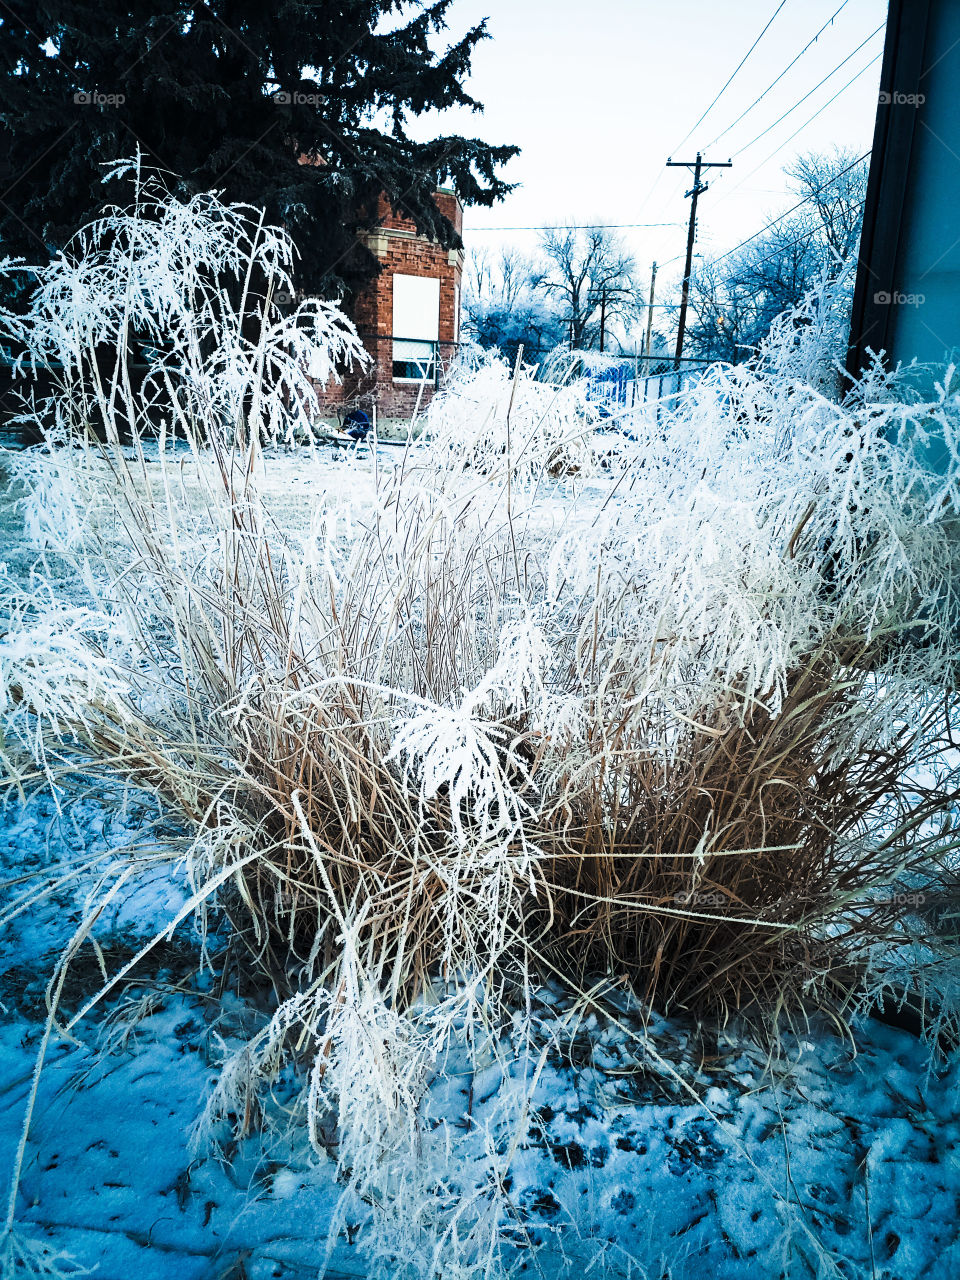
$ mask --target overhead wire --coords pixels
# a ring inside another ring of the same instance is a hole
[[[610,224],[566,224],[468,228],[471,234],[502,232],[537,231],[592,230],[610,230],[680,226],[682,223],[674,222],[661,222]]]
[[[745,151],[753,146],[781,123],[829,80],[873,39],[886,26],[883,22],[872,32],[849,54],[812,88],[794,103],[780,117],[765,128],[750,141],[733,152],[733,157],[739,156]],[[864,67],[858,74],[862,74]]]
[[[818,40],[823,33],[835,20],[851,0],[844,0],[841,4],[793,59],[767,87],[736,119],[707,144],[708,149],[713,146],[747,116],[787,74]]]
[[[835,94],[816,111],[792,134],[775,148],[744,180],[752,176],[805,129],[858,79],[875,64],[881,59],[883,51],[879,52],[840,88]]]
[[[871,153],[867,151],[835,174],[816,189],[738,244],[712,260],[717,263],[735,253],[774,227],[804,205],[814,200],[847,173],[868,158]]]
[[[834,226],[844,213],[858,212],[865,206],[865,199],[851,205],[846,209],[838,212],[828,219],[809,228],[793,240],[781,245],[772,253],[751,264],[754,268],[782,255],[783,252],[796,246],[825,228]],[[713,260],[715,264],[737,250],[733,249]],[[742,244],[736,248],[742,248]]]
[[[756,48],[788,0],[781,0],[775,10],[734,71],[708,106],[674,150],[675,153],[684,145],[699,127],[714,108]]]
[[[802,132],[858,79],[876,63],[882,56],[882,51],[877,54],[845,83],[835,94],[818,108],[813,114],[786,139],[782,141],[760,162],[734,185],[726,191],[720,200],[725,200],[735,193],[741,186],[762,169],[781,151]]]
[[[712,260],[715,264],[737,252],[775,226],[800,208],[814,200],[847,173],[868,158],[871,152],[868,150],[823,183],[814,191],[800,200],[739,243]],[[659,269],[665,267],[685,256],[683,252],[657,265]]]
[[[833,67],[831,71],[797,101],[774,122],[733,153],[733,158],[742,154],[775,128],[804,102],[826,83],[879,33],[883,29],[885,24],[881,24],[872,32],[853,50],[849,54]],[[857,72],[829,99],[820,107],[789,137],[780,143],[777,148],[758,165],[731,187],[721,199],[725,199],[736,191],[762,168],[780,151],[802,132],[807,127],[879,59],[882,54],[877,54],[874,58]],[[711,142],[711,146],[720,138],[724,136],[756,106],[759,102],[816,41],[823,32],[845,7],[848,0],[844,1],[828,20],[780,74],[737,119]],[[768,225],[742,243],[747,243],[794,210],[798,205],[794,207]],[[661,265],[666,266],[682,258],[684,254],[680,253]],[[721,180],[727,175],[721,171],[713,182]],[[849,168],[860,162],[865,157],[859,157]],[[743,244],[728,252],[735,252]],[[705,118],[711,108],[700,118]],[[834,179],[842,175],[835,175]],[[810,199],[815,197],[806,197]]]
[[[677,153],[717,104],[762,39],[785,4],[787,0],[781,0],[777,7],[736,68],[718,93],[686,135],[673,149],[672,154]],[[645,209],[662,181],[665,170],[661,168],[641,204],[639,213]]]
[[[739,251],[816,197],[870,155],[869,149],[818,188],[739,243],[712,261],[719,262]],[[881,24],[812,88],[771,124],[733,154],[740,155],[773,130],[828,81],[879,33],[886,24]],[[831,105],[883,55],[881,51],[857,72],[759,165],[725,194],[731,195]],[[784,69],[736,120],[710,142],[711,147],[745,118],[814,44],[850,1],[844,1]],[[734,71],[688,133],[673,151],[679,150],[712,111],[760,42],[787,1],[781,1]],[[638,223],[624,224],[570,224],[570,229],[621,229],[675,226],[682,224],[674,222]],[[546,225],[471,229],[472,233],[563,230],[567,227]],[[817,231],[815,227],[779,250],[791,248]],[[685,253],[680,253],[658,265],[661,269],[683,258]],[[648,203],[664,171],[662,169],[640,209]]]
[[[869,149],[812,192],[738,244],[711,261],[716,264],[734,255],[782,222],[798,209],[811,202],[843,176],[870,156]],[[779,125],[824,85],[883,29],[882,23],[810,90],[799,99],[775,121],[733,153],[734,157],[742,154]],[[767,157],[726,194],[731,194],[782,150],[832,104],[882,56],[882,50],[857,72]],[[845,0],[809,42],[771,83],[734,121],[708,144],[711,148],[746,117],[782,79],[847,5]],[[759,267],[808,240],[821,231],[833,226],[840,217],[862,210],[866,202],[862,200],[811,227],[795,239],[755,262],[753,267]],[[661,268],[670,265],[683,257],[681,253],[661,264]],[[716,103],[716,98],[694,127],[696,129]]]
[[[729,198],[765,166],[847,90],[872,66],[882,57],[882,50],[852,76],[797,129],[787,138],[779,143],[763,160],[731,186],[727,188],[718,203]],[[884,27],[881,23],[856,49],[833,68],[833,70],[779,118],[734,154],[740,155],[773,129],[797,107],[828,80],[875,36]],[[722,171],[714,181],[718,181],[727,176]]]

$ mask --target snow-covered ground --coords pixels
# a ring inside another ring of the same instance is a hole
[[[951,1280],[960,1273],[960,1119],[954,1069],[931,1070],[928,1054],[913,1037],[870,1020],[855,1022],[849,1039],[828,1023],[797,1028],[771,1053],[743,1027],[702,1028],[652,1017],[645,1023],[608,993],[578,1010],[547,988],[527,1013],[541,1027],[542,1058],[503,1035],[473,1067],[454,1051],[435,1064],[423,1105],[425,1121],[445,1117],[459,1138],[464,1186],[485,1142],[503,1152],[502,1196],[509,1216],[507,1259],[528,1275],[691,1276],[706,1272],[735,1280],[806,1274]],[[54,1034],[40,1082],[16,1203],[17,1229],[67,1253],[101,1277],[264,1278],[317,1274],[343,1189],[336,1179],[336,1130],[324,1157],[308,1146],[293,1068],[287,1068],[239,1143],[223,1131],[220,1153],[194,1140],[197,1121],[225,1055],[240,1048],[270,1015],[265,995],[237,982],[240,966],[214,930],[209,940],[214,972],[201,966],[201,937],[188,920],[75,1028],[75,1041]],[[77,782],[59,810],[48,797],[7,798],[0,837],[0,1006],[0,1170],[12,1169],[47,1013],[44,991],[58,957],[85,915],[90,896],[122,873],[128,877],[71,966],[58,1011],[63,1021],[163,928],[189,897],[177,860],[180,835],[132,800],[83,789]],[[317,489],[362,502],[373,489],[370,453],[330,452],[311,462],[280,456],[269,469],[268,507],[284,531],[296,532]],[[329,1275],[366,1275],[362,1243],[366,1206],[348,1202],[329,1257]],[[405,451],[383,447],[375,465],[402,466]],[[25,576],[29,557],[12,546],[9,572]]]
[[[960,1271],[960,1124],[954,1075],[932,1073],[916,1039],[870,1020],[856,1024],[851,1041],[823,1025],[786,1036],[774,1060],[743,1029],[702,1029],[654,1018],[646,1027],[605,1000],[571,1020],[556,992],[544,990],[537,1013],[546,1033],[566,1011],[563,1053],[550,1048],[542,1064],[495,1054],[473,1074],[454,1056],[438,1064],[425,1107],[461,1122],[465,1165],[480,1135],[496,1133],[505,1096],[538,1065],[542,1068],[504,1184],[514,1217],[515,1258],[529,1275],[694,1275],[704,1269],[729,1280],[806,1273],[952,1280]],[[224,1052],[240,1045],[267,1015],[257,998],[237,991],[234,969],[224,991],[196,972],[200,939],[187,924],[104,1007],[79,1026],[80,1044],[54,1038],[42,1078],[18,1196],[18,1230],[47,1241],[104,1277],[293,1277],[317,1273],[340,1192],[332,1158],[317,1157],[283,1111],[296,1093],[292,1076],[278,1080],[261,1126],[219,1158],[191,1145],[191,1134]],[[45,1016],[44,989],[56,958],[82,917],[85,892],[137,858],[141,868],[96,930],[105,970],[113,974],[182,904],[186,890],[175,867],[176,836],[156,832],[144,811],[121,814],[109,797],[82,796],[59,813],[47,797],[7,806],[0,846],[7,903],[70,876],[6,924],[0,961],[0,1154],[5,1172],[13,1162]],[[330,1274],[363,1276],[362,1205],[345,1222],[330,1259]],[[89,946],[78,957],[61,1002],[70,1014],[103,981],[99,958]],[[166,838],[174,858],[159,858],[147,847]]]

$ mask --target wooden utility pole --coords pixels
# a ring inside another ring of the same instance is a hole
[[[652,328],[656,278],[657,272],[657,264],[655,260],[652,265],[645,344],[645,370],[646,376],[650,377]]]
[[[667,167],[683,167],[692,168],[694,172],[694,186],[685,193],[685,198],[692,198],[688,234],[685,265],[675,358],[675,369],[679,369],[682,357],[692,264],[693,247],[695,237],[697,204],[699,195],[708,189],[709,183],[700,183],[701,170],[714,167],[732,167],[732,159],[725,162],[707,162],[702,160],[701,153],[697,152],[695,162],[675,162],[668,158]]]
[[[607,295],[607,284],[602,285],[601,298],[600,331],[600,339],[599,350],[603,354],[605,345],[605,329],[606,317]]]

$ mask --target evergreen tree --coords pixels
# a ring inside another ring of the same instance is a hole
[[[458,243],[453,228],[431,199],[438,186],[453,183],[465,203],[490,205],[510,189],[496,172],[518,149],[455,135],[417,142],[409,134],[410,121],[424,112],[459,105],[481,110],[463,87],[474,48],[487,33],[482,22],[446,48],[437,46],[451,0],[412,4],[407,0],[30,0],[6,0],[0,10],[0,252],[36,260],[59,247],[109,199],[121,196],[102,185],[103,164],[142,151],[146,161],[174,175],[173,190],[187,194],[210,188],[265,209],[268,220],[285,223],[301,251],[300,282],[305,289],[330,295],[357,287],[376,271],[376,259],[358,241],[358,233],[376,226],[379,194],[449,248]]]

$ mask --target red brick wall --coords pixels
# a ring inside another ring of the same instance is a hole
[[[381,271],[347,309],[373,362],[365,371],[345,371],[341,385],[332,380],[319,392],[324,413],[355,405],[370,412],[375,405],[379,417],[410,417],[419,399],[423,407],[433,394],[432,383],[422,388],[416,383],[394,381],[392,371],[393,274],[440,278],[440,305],[439,330],[441,369],[452,358],[457,331],[456,300],[461,283],[462,255],[457,251],[449,251],[417,233],[413,221],[393,212],[382,198],[379,211],[381,225],[366,241],[381,263]],[[459,234],[462,228],[462,206],[455,194],[438,191],[436,198],[439,209],[450,219]]]

